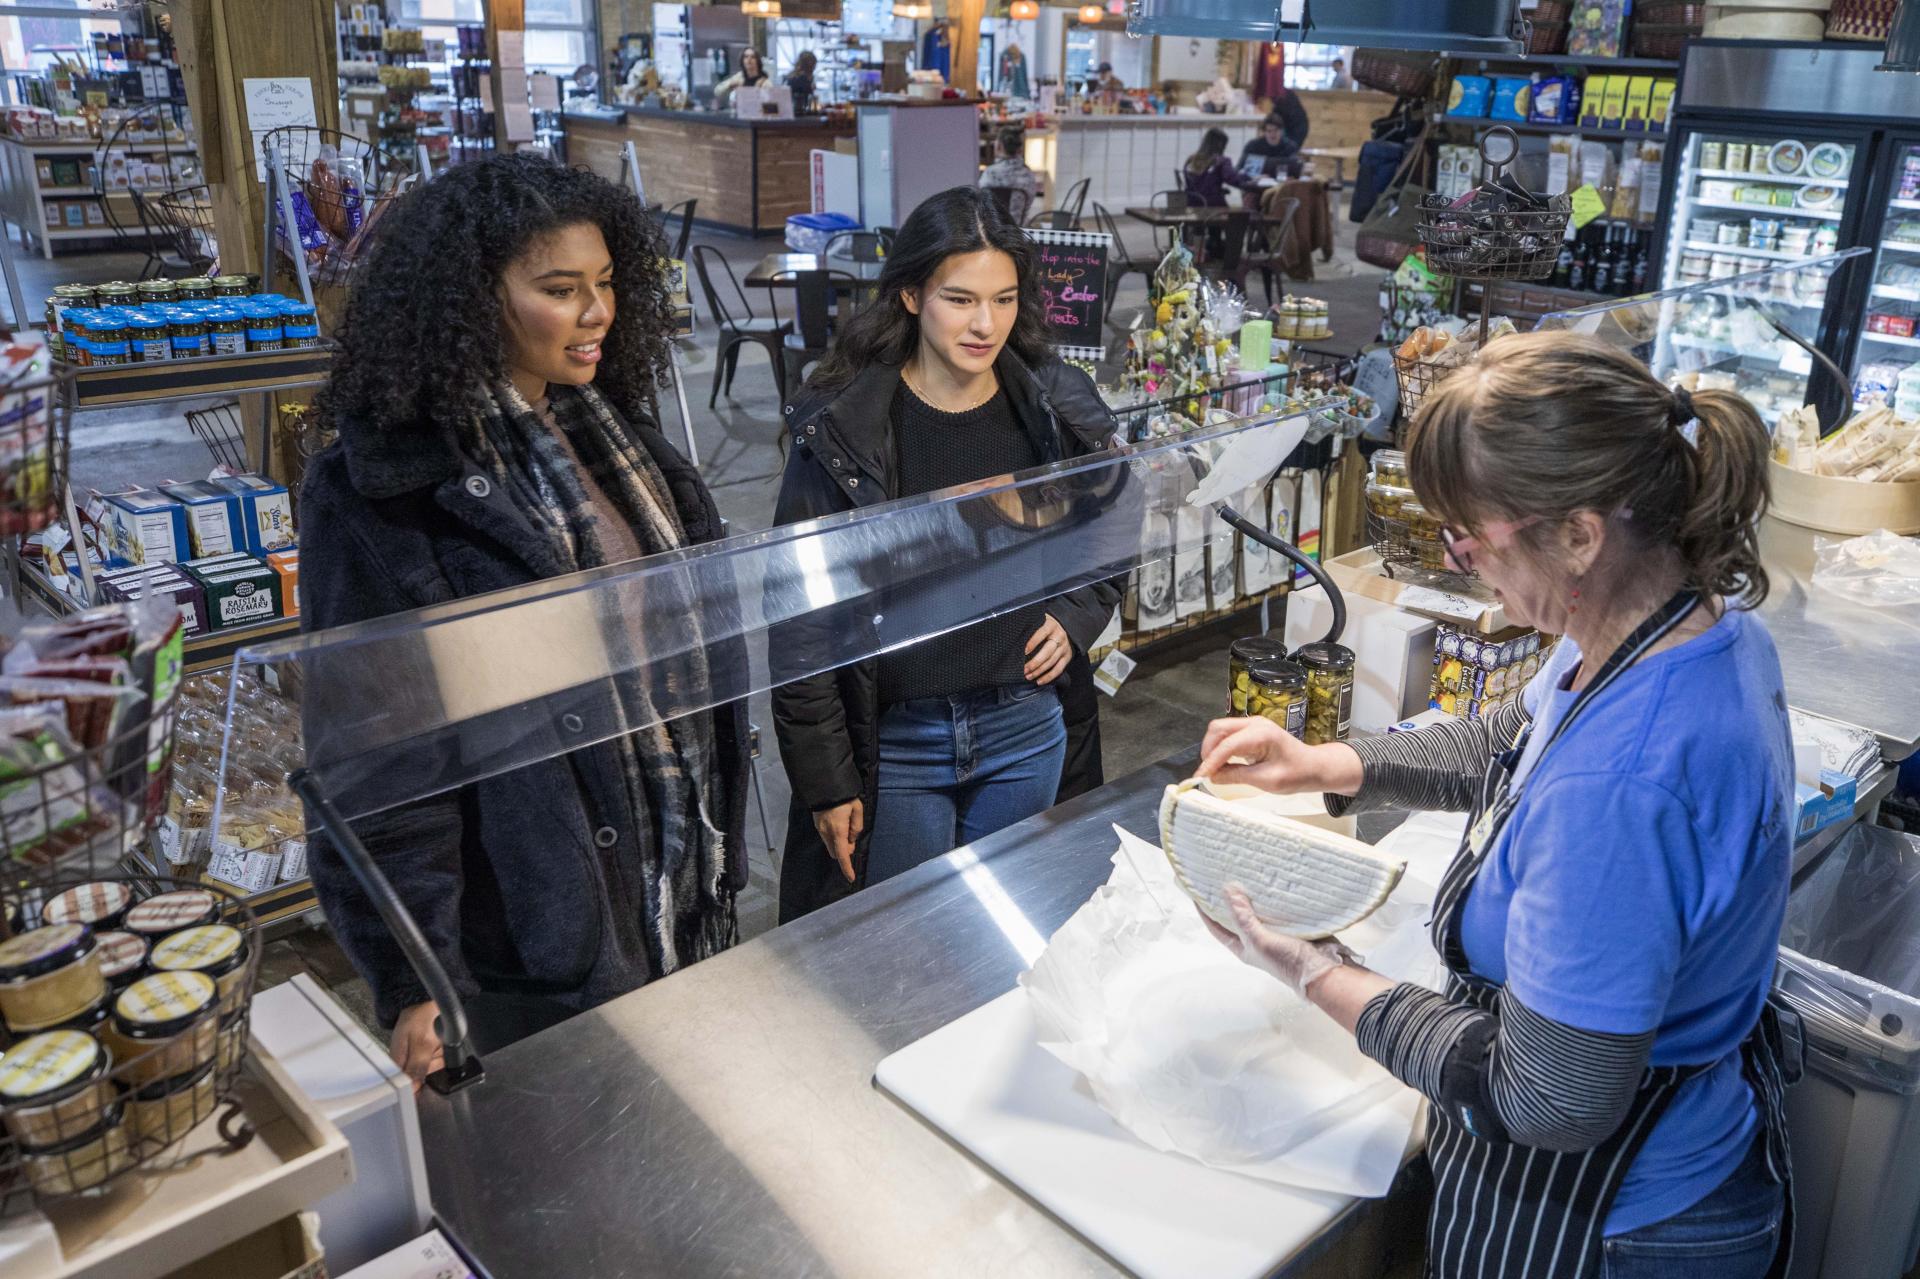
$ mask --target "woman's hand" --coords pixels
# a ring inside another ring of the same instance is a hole
[[[1333,938],[1310,941],[1281,934],[1267,928],[1256,918],[1249,898],[1238,885],[1228,885],[1225,897],[1236,921],[1233,931],[1223,927],[1201,912],[1201,917],[1211,934],[1243,962],[1272,975],[1305,998],[1309,987],[1319,978],[1353,960],[1353,954]]]
[[[844,879],[849,883],[855,882],[855,872],[852,859],[856,843],[864,828],[864,812],[862,799],[856,798],[839,805],[815,812],[812,817],[818,833],[831,857],[837,862]]]
[[[1050,683],[1063,673],[1072,657],[1072,645],[1062,625],[1049,613],[1042,625],[1027,642],[1024,649],[1027,659],[1023,672],[1024,677],[1031,682],[1043,686]]]
[[[439,1010],[436,1003],[428,1001],[405,1008],[397,1018],[390,1040],[390,1055],[411,1079],[414,1091],[418,1092],[426,1077],[444,1066],[444,1047],[436,1026]]]
[[[1202,758],[1194,776],[1224,783],[1246,783],[1277,794],[1314,792],[1356,795],[1364,778],[1359,755],[1342,742],[1309,747],[1270,719],[1255,717],[1217,719],[1210,723],[1203,739]]]

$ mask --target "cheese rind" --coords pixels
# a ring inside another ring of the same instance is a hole
[[[1166,789],[1160,812],[1161,844],[1181,885],[1211,919],[1230,929],[1234,923],[1223,893],[1234,882],[1246,889],[1258,918],[1274,931],[1305,938],[1327,937],[1364,919],[1385,902],[1405,871],[1405,861],[1384,856],[1365,843],[1268,812],[1255,805],[1223,798],[1199,781],[1191,779]]]

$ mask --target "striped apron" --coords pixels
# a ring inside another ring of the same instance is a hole
[[[1428,1233],[1428,1275],[1440,1279],[1594,1279],[1602,1273],[1602,1228],[1630,1165],[1682,1085],[1719,1064],[1648,1067],[1626,1115],[1614,1134],[1590,1151],[1556,1152],[1483,1139],[1471,1130],[1471,1113],[1459,1119],[1437,1104],[1429,1107],[1428,1152],[1436,1186]],[[1431,936],[1448,969],[1447,997],[1493,1015],[1501,986],[1471,974],[1459,936],[1462,905],[1491,847],[1517,803],[1513,777],[1531,729],[1490,762],[1467,834],[1436,895]],[[1743,1074],[1759,1103],[1769,1176],[1787,1189],[1778,1250],[1768,1279],[1784,1276],[1791,1248],[1792,1200],[1783,1093],[1799,1069],[1798,1018],[1770,1000],[1741,1051]],[[1602,689],[1691,613],[1699,598],[1687,591],[1663,606],[1616,650],[1543,746],[1542,754]]]

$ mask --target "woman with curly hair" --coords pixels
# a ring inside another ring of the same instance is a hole
[[[663,438],[648,407],[667,359],[671,317],[660,235],[632,195],[594,175],[516,154],[464,164],[403,197],[378,225],[339,334],[341,349],[317,410],[340,438],[312,463],[303,486],[303,626],[314,631],[515,587],[719,538],[723,524],[701,477]],[[481,1050],[508,1042],[727,947],[736,935],[734,895],[744,884],[745,709],[731,705],[674,719],[356,822],[356,829],[462,993]],[[315,837],[309,865],[330,926],[372,991],[395,1058],[418,1083],[441,1063],[436,1009],[353,876],[326,839]],[[671,674],[675,690],[706,687],[712,671],[741,660],[738,644],[710,644]],[[348,752],[316,710],[308,723],[308,754]],[[630,717],[647,692],[608,682],[618,708]],[[616,650],[635,637],[611,633],[601,637]]]

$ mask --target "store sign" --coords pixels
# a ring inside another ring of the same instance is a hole
[[[1049,329],[1059,353],[1066,359],[1098,360],[1102,354],[1101,328],[1105,315],[1110,237],[1100,233],[1028,229],[1027,233],[1036,245],[1036,261]]]

